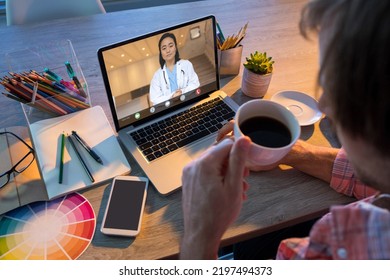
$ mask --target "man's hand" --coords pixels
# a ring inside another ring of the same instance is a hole
[[[218,132],[218,134],[216,140],[218,142],[224,139],[229,138],[234,140],[234,134],[233,136],[234,126],[234,120],[231,120],[231,121],[225,124]],[[271,170],[277,167],[281,162],[282,161],[267,166],[263,166],[251,165],[247,166],[249,170],[254,171],[264,171]]]
[[[226,139],[209,149],[200,157],[186,166],[183,171],[182,181],[183,197],[182,202],[184,222],[184,234],[182,242],[180,257],[183,259],[209,259],[216,258],[220,240],[222,236],[231,223],[235,221],[239,213],[249,185],[244,181],[244,177],[249,173],[245,166],[246,157],[249,150],[250,141],[248,137],[243,137],[234,142],[230,139]]]

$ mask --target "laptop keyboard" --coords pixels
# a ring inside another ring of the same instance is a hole
[[[177,149],[193,142],[219,130],[224,123],[233,119],[235,112],[225,103],[219,97],[211,100],[150,125],[133,132],[130,134],[140,150],[150,162]]]

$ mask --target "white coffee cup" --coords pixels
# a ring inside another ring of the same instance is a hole
[[[280,122],[287,128],[291,136],[291,140],[288,139],[282,146],[274,147],[266,146],[254,143],[253,140],[249,152],[247,163],[248,166],[265,166],[273,164],[279,161],[287,154],[298,139],[301,131],[300,126],[296,118],[287,108],[280,104],[273,101],[260,99],[256,99],[247,102],[240,106],[235,116],[234,134],[236,139],[244,135],[240,126],[249,119],[259,117],[267,117]]]

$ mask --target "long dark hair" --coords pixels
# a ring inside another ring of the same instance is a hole
[[[177,63],[180,59],[179,52],[177,47],[177,43],[175,35],[172,33],[166,33],[161,36],[161,37],[158,44],[159,52],[159,62],[162,70],[165,63],[165,61],[162,57],[161,50],[161,44],[162,40],[163,40],[168,37],[172,38],[174,42],[176,48],[175,59],[175,63]]]

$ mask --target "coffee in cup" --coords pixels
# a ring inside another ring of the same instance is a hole
[[[241,105],[238,110],[235,117],[234,134],[237,139],[243,135],[250,137],[252,144],[249,151],[247,162],[247,166],[265,166],[273,164],[279,161],[287,154],[298,139],[300,135],[300,126],[295,116],[284,106],[273,101],[265,100],[252,100]]]

